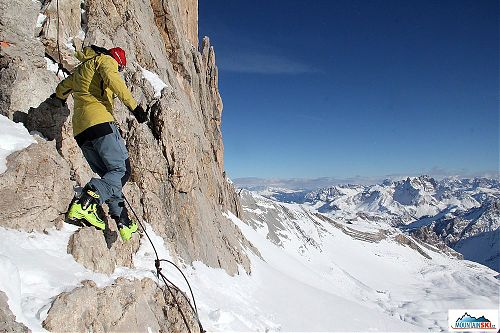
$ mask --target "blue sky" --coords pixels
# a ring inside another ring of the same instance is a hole
[[[222,122],[226,169],[230,177],[295,178],[335,177],[373,177],[398,174],[405,175],[429,174],[440,176],[449,174],[470,175],[498,171],[499,129],[499,7],[497,1],[483,0],[426,0],[404,1],[397,0],[233,1],[212,0],[199,2],[199,33],[210,37],[215,49],[219,73],[219,84],[224,106]]]

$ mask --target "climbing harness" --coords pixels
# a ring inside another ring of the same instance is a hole
[[[180,293],[185,299],[189,305],[193,314],[196,319],[201,333],[205,333],[206,332],[203,328],[199,317],[195,299],[192,289],[185,275],[175,263],[166,259],[160,259],[157,251],[154,245],[143,224],[140,220],[138,216],[126,197],[124,196],[125,201],[135,217],[152,246],[156,257],[155,262],[155,266],[157,278],[161,278],[165,285],[169,293],[172,297],[187,328],[190,333],[192,333],[188,323],[185,315],[181,308],[176,296],[172,291],[172,289]],[[161,262],[166,262],[172,265],[180,272],[187,284],[189,288],[193,302],[193,305],[184,293],[171,281],[162,273]],[[166,301],[167,299],[166,294],[164,289],[162,289],[164,295]]]

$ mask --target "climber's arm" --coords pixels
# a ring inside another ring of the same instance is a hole
[[[110,57],[102,57],[103,59],[99,64],[97,69],[103,80],[105,85],[132,111],[135,110],[138,105],[125,83],[121,77],[118,72],[118,68],[115,60]]]
[[[59,83],[56,89],[56,92],[55,97],[59,98],[60,100],[65,101],[73,90],[73,86],[74,80],[73,75],[69,75],[69,76]]]

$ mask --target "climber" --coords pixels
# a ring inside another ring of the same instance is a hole
[[[70,205],[67,216],[70,221],[84,220],[99,229],[104,230],[105,226],[101,205],[106,202],[109,208],[110,215],[116,222],[121,237],[124,241],[129,240],[138,228],[137,223],[129,218],[124,202],[122,187],[130,177],[131,169],[126,147],[115,122],[112,112],[114,94],[125,104],[140,123],[145,122],[147,118],[147,114],[141,106],[135,101],[122,78],[119,74],[126,65],[126,57],[123,49],[116,47],[109,50],[92,45],[76,53],[76,57],[82,62],[72,74],[59,83],[55,93],[50,97],[57,98],[64,105],[71,92],[74,99],[74,111],[72,119],[74,137],[90,167],[101,178],[93,178],[86,184],[80,197],[75,196]]]

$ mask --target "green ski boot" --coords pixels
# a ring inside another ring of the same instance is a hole
[[[67,219],[73,224],[79,220],[83,220],[87,222],[98,229],[104,230],[106,225],[103,219],[100,215],[102,214],[101,212],[99,200],[100,197],[95,188],[91,186],[86,186],[80,198],[73,201],[71,204],[67,214]]]
[[[120,234],[121,237],[123,241],[127,241],[131,239],[132,238],[132,234],[136,232],[138,230],[138,226],[136,222],[132,221],[131,220],[131,224],[128,226],[123,225],[119,226],[118,226]]]
[[[120,217],[115,216],[111,216],[116,222],[120,235],[123,241],[127,241],[131,239],[133,233],[137,232],[138,228],[138,226],[136,222],[131,220],[128,216],[128,212],[126,208],[124,206],[123,208]]]

